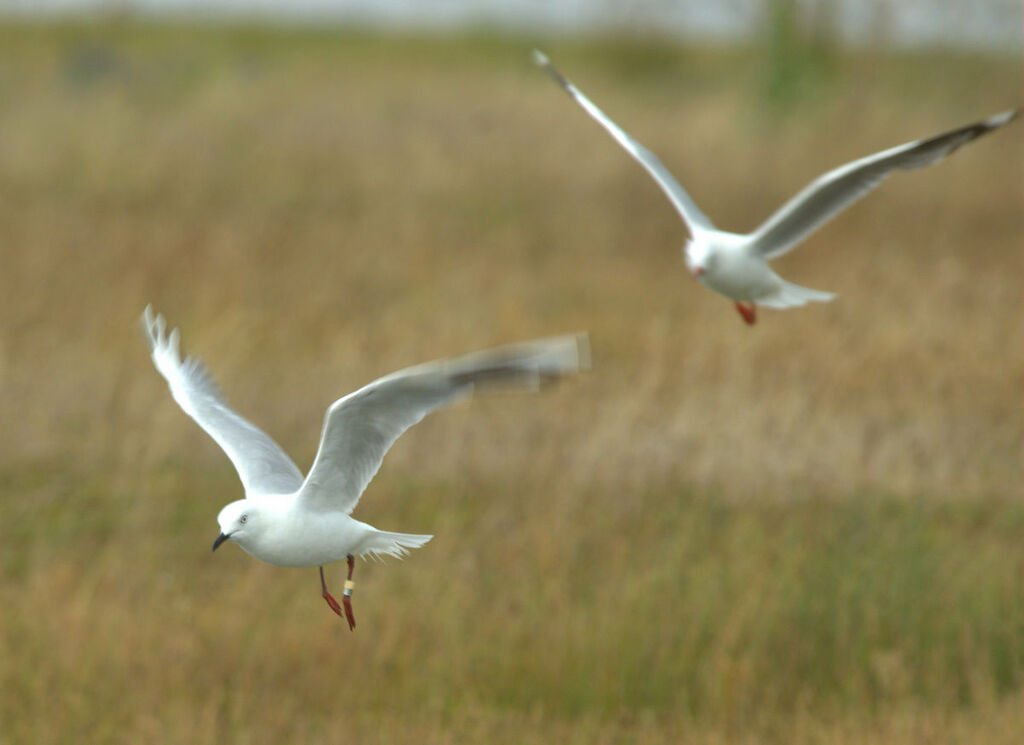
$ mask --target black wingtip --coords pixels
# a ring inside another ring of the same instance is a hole
[[[572,94],[572,84],[553,65],[547,55],[542,52],[538,49],[534,49],[531,56],[534,63],[550,75],[555,82],[559,84],[567,93]]]
[[[998,129],[1016,119],[1021,113],[1022,109],[1017,109],[1007,110],[964,128],[963,132],[970,134],[963,144]]]
[[[999,128],[1007,124],[1017,118],[1024,109],[1018,108],[1001,112],[963,128],[965,130],[973,129],[977,130],[979,134],[983,134]]]
[[[914,151],[923,151],[938,145],[946,145],[946,149],[942,153],[942,157],[948,156],[964,145],[978,138],[993,132],[1017,118],[1024,111],[1024,107],[1005,111],[976,122],[917,142],[914,146]]]

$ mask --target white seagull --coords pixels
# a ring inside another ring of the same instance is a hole
[[[812,232],[878,185],[892,170],[917,168],[933,164],[963,145],[1006,124],[1017,116],[1019,110],[1007,111],[978,122],[928,138],[903,144],[845,164],[822,175],[786,203],[752,233],[740,234],[717,230],[656,156],[619,127],[554,67],[546,55],[534,49],[534,62],[541,67],[644,168],[657,183],[682,218],[691,236],[684,248],[685,263],[692,276],[706,286],[734,301],[738,311],[748,324],[756,322],[756,304],[777,308],[803,305],[810,301],[828,302],[835,294],[809,289],[786,281],[771,270],[767,262],[791,250]]]
[[[400,557],[428,542],[433,536],[382,531],[349,517],[392,444],[405,431],[435,409],[470,394],[476,386],[511,385],[530,390],[589,366],[589,349],[586,334],[569,335],[505,346],[454,359],[431,362],[389,374],[334,402],[327,410],[318,451],[305,479],[294,463],[269,436],[231,409],[209,373],[197,358],[180,358],[178,329],[165,333],[165,319],[147,306],[141,318],[156,368],[167,381],[174,399],[221,447],[237,469],[246,497],[224,506],[217,518],[220,529],[213,550],[229,539],[260,560],[282,567],[319,567],[322,595],[334,612],[341,616],[343,611],[325,585],[323,565],[347,558],[348,574],[343,597],[344,615],[351,630],[356,626],[350,602],[354,556],[381,555]]]

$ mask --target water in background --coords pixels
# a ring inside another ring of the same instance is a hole
[[[1018,0],[636,0],[627,3],[607,0],[445,0],[187,0],[0,0],[0,12],[10,14],[84,13],[100,10],[122,13],[223,16],[288,22],[333,21],[391,28],[445,31],[468,26],[485,26],[543,34],[583,34],[613,31],[642,34],[654,33],[696,39],[738,40],[753,37],[769,17],[792,8],[811,31],[854,44],[876,44],[905,47],[933,46],[1018,51],[1024,48],[1024,5]]]

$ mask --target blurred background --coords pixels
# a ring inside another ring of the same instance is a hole
[[[762,314],[750,329],[726,300],[691,283],[680,260],[685,229],[649,177],[528,59],[535,45],[627,130],[657,153],[720,227],[746,232],[819,173],[852,159],[1021,104],[1021,5],[1016,2],[518,2],[108,2],[0,2],[0,743],[684,743],[1019,743],[1024,732],[1024,504],[1022,500],[1022,126],[1017,122],[928,169],[895,176],[776,264],[790,281],[840,294],[833,303]],[[233,404],[308,468],[328,403],[395,368],[534,336],[589,329],[595,370],[539,396],[482,397],[426,419],[395,445],[354,515],[385,529],[437,535],[405,562],[359,563],[356,634],[324,606],[314,570],[277,570],[229,548],[211,556],[217,510],[243,493],[229,461],[177,406],[152,365],[136,322],[148,302],[182,329],[184,350],[204,358]]]

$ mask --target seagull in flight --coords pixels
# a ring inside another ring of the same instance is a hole
[[[881,183],[890,172],[924,167],[937,162],[961,146],[1006,124],[1018,115],[1019,110],[1010,110],[991,117],[932,137],[903,144],[845,164],[822,175],[786,203],[751,234],[739,234],[718,230],[656,156],[623,130],[553,66],[548,57],[538,50],[533,51],[534,62],[542,68],[646,170],[669,199],[687,227],[690,237],[684,248],[685,263],[691,275],[704,285],[732,300],[747,324],[755,324],[757,304],[777,309],[803,305],[810,301],[826,302],[835,298],[834,294],[802,287],[784,280],[770,268],[768,262],[792,249],[811,233]]]
[[[246,497],[226,505],[217,516],[220,531],[212,550],[229,540],[257,559],[282,567],[319,567],[322,595],[331,609],[346,619],[351,630],[356,626],[351,604],[354,557],[388,555],[400,558],[429,541],[433,536],[382,531],[350,516],[389,448],[403,432],[437,408],[467,396],[478,387],[509,386],[532,390],[589,367],[589,348],[586,334],[567,335],[495,348],[455,359],[430,362],[387,375],[338,400],[327,409],[318,451],[305,479],[287,454],[265,433],[231,409],[210,374],[199,359],[180,356],[178,329],[166,333],[165,319],[147,306],[142,323],[156,368],[166,380],[177,404],[218,443],[237,469]],[[341,606],[326,588],[323,566],[346,558],[348,570]]]

